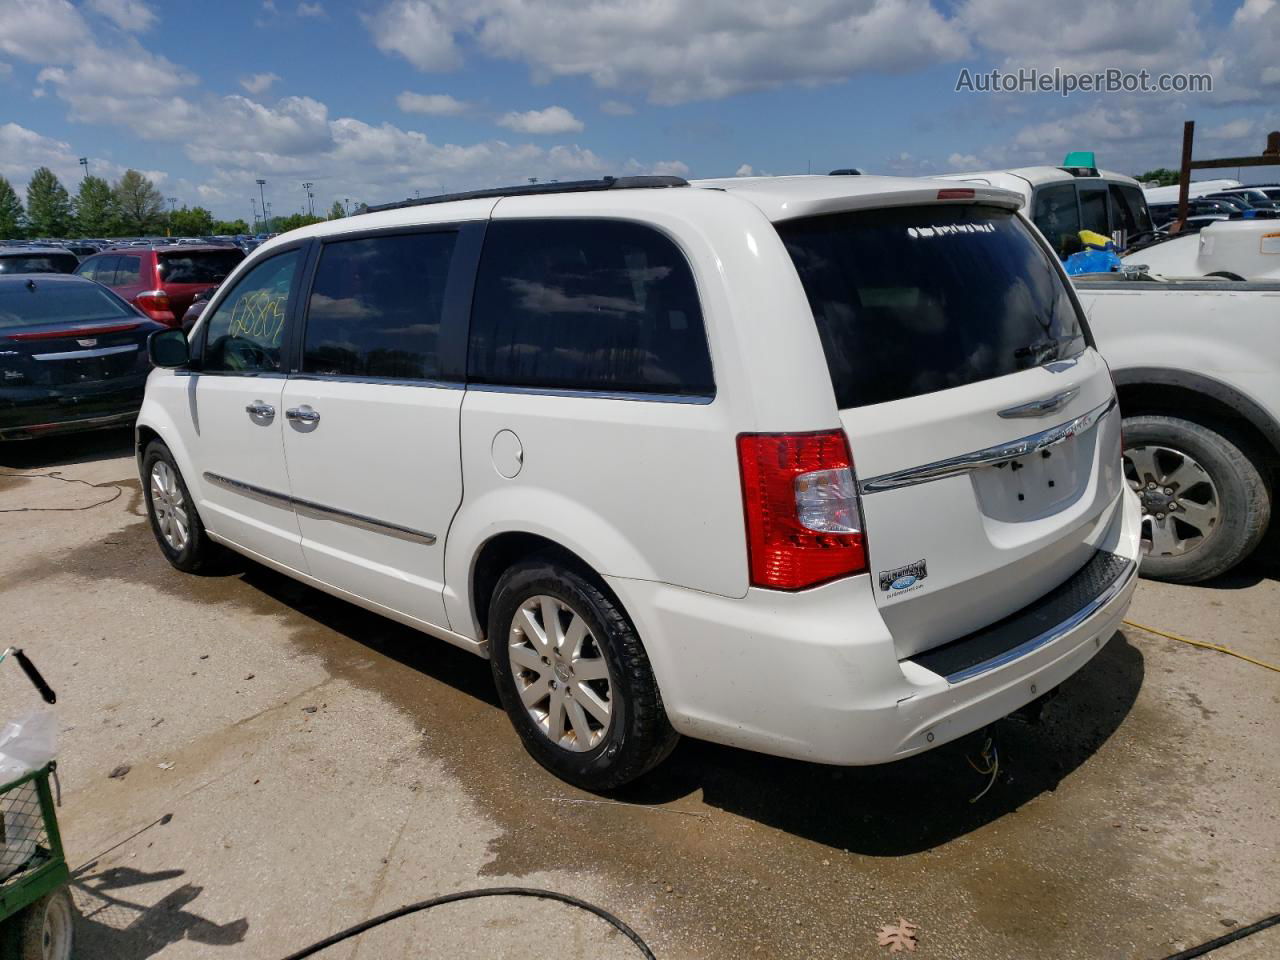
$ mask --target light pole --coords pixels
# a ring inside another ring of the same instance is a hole
[[[311,189],[314,185],[314,182],[303,182],[302,185],[306,193],[307,203],[307,214],[314,217],[313,202],[313,194]]]
[[[251,202],[253,209],[253,225],[255,232],[257,232],[258,214],[257,199],[251,197]]]
[[[82,179],[87,178],[88,172],[88,158],[86,157],[79,158],[79,163],[82,168]]]
[[[171,209],[170,214],[169,224],[167,232],[168,237],[173,235],[173,220],[177,199],[176,197],[168,197],[167,200],[170,204]]]
[[[344,216],[349,216],[350,211],[349,210],[350,198],[344,198]]]
[[[260,189],[260,198],[265,221],[266,211],[266,204],[264,196],[264,191],[265,179],[259,178],[255,180]]]

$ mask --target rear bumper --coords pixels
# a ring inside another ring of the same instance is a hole
[[[129,425],[135,420],[143,400],[147,374],[139,374],[88,385],[53,388],[22,388],[0,389],[0,440],[19,440],[59,434]]]
[[[1034,634],[959,671],[935,660],[941,673],[927,667],[928,657],[898,661],[892,637],[879,613],[865,575],[795,594],[751,589],[744,599],[725,598],[658,583],[613,578],[608,581],[634,619],[648,650],[671,722],[682,734],[772,754],[841,765],[875,764],[905,757],[961,737],[1013,712],[1063,682],[1087,663],[1119,628],[1137,584],[1140,516],[1136,500],[1126,487],[1096,548],[1118,558],[1115,578],[1084,603]]]

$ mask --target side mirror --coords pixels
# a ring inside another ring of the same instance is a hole
[[[186,334],[181,329],[165,329],[151,334],[147,342],[148,354],[153,366],[174,369],[187,366],[190,362],[190,349]]]

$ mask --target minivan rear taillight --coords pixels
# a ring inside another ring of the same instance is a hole
[[[152,319],[165,324],[174,325],[176,321],[167,291],[160,289],[141,292],[134,297],[134,303]]]
[[[752,586],[789,590],[801,589],[866,570],[866,549],[851,455],[843,430],[796,434],[742,434],[737,438],[748,540],[750,578]]]

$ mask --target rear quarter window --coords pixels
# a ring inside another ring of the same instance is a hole
[[[493,221],[488,227],[475,292],[468,358],[468,379],[480,383],[540,388],[708,397],[714,394],[712,370],[696,286],[685,256],[667,236],[644,224],[612,220],[558,219]]]
[[[1024,222],[1009,210],[983,206],[938,205],[857,212],[782,222],[777,227],[804,286],[825,353],[838,405],[843,409],[895,400],[971,384],[1081,353],[1087,346],[1084,326],[1057,265]]]

